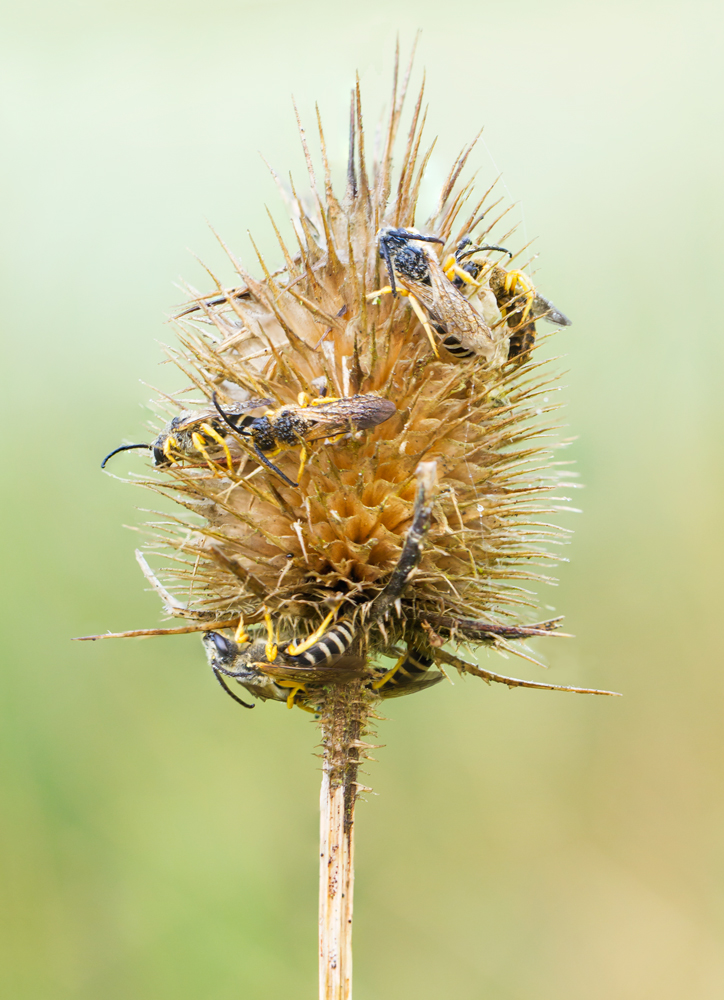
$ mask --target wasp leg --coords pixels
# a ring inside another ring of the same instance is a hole
[[[265,611],[264,616],[264,620],[267,630],[267,640],[265,648],[265,653],[268,662],[272,663],[276,658],[278,650],[274,634],[274,630],[271,616],[268,611]]]
[[[203,457],[212,469],[218,470],[219,466],[211,459],[206,449],[203,436],[198,432],[194,431],[191,436],[194,447]]]
[[[304,392],[300,392],[297,397],[298,405],[305,408],[338,401],[340,397],[330,397],[325,395],[321,395],[315,398],[310,397],[308,393]]]
[[[373,690],[380,690],[383,686],[389,682],[402,666],[408,656],[405,652],[398,660],[394,666],[383,675],[383,677],[376,681],[371,685]]]
[[[211,458],[207,451],[203,436],[197,432],[193,432],[191,436],[194,446],[202,455],[209,466],[216,475],[220,475],[224,472],[219,465]]]
[[[288,645],[285,652],[290,655],[295,656],[305,652],[320,640],[324,635],[329,625],[336,614],[337,607],[327,616],[319,627],[314,632],[298,645],[293,642]]]
[[[409,294],[405,289],[397,287],[394,290],[389,284],[376,291],[366,294],[366,300],[371,301],[379,297],[384,294],[389,294],[405,296]]]
[[[297,707],[307,712],[316,716],[318,712],[318,708],[313,708],[301,702],[296,702],[296,707]]]
[[[311,399],[306,393],[300,393],[300,405],[313,406],[317,406],[339,401],[340,397],[321,396],[317,398]],[[301,401],[303,395],[307,401],[305,405]]]
[[[440,357],[435,336],[430,325],[423,309],[413,294],[409,294],[410,301],[411,305],[417,316],[421,324],[425,330],[435,355],[439,359]]]
[[[239,621],[234,637],[234,641],[238,644],[245,642],[249,642],[250,638],[244,627],[244,619],[241,615]]]
[[[456,264],[451,270],[451,273],[461,278],[465,283],[473,285],[476,287],[481,287],[481,283],[476,281],[471,275],[462,268]],[[449,273],[447,277],[450,277]]]
[[[229,472],[233,472],[233,464],[231,454],[224,438],[208,423],[204,423],[200,425],[203,431],[220,445],[224,451]]]
[[[435,662],[432,656],[421,652],[413,650],[408,647],[407,651],[402,655],[395,665],[380,678],[371,685],[373,690],[383,690],[389,683],[394,688],[412,687],[424,677]]]
[[[221,686],[232,699],[247,709],[251,709],[255,708],[255,704],[248,704],[231,691],[221,674],[216,668],[213,668],[214,675]]]
[[[255,441],[253,442],[254,452],[260,461],[279,476],[285,483],[294,488],[298,488],[299,484],[292,481],[266,457]]]
[[[307,693],[306,687],[303,683],[287,680],[276,680],[276,683],[281,687],[287,687],[291,689],[288,697],[287,698],[287,706],[290,710],[294,707],[296,695],[301,691],[305,694]],[[300,705],[299,707],[304,707]]]
[[[507,272],[504,285],[505,292],[515,292],[519,282],[524,290],[520,297],[525,299],[525,307],[522,314],[520,322],[521,325],[525,323],[531,311],[535,298],[535,288],[529,278],[522,271],[516,270]]]
[[[172,448],[176,448],[178,451],[178,441],[173,435],[169,435],[164,442],[163,447],[163,454],[172,465],[176,460],[172,454]]]
[[[416,471],[418,483],[413,512],[413,520],[408,530],[400,557],[387,585],[377,598],[373,601],[374,614],[378,619],[386,614],[388,610],[400,596],[411,574],[421,560],[424,539],[430,524],[433,502],[436,491],[436,462],[426,462],[419,465]]]
[[[470,284],[476,287],[482,287],[480,282],[478,282],[455,261],[454,257],[450,256],[445,262],[443,266],[443,270],[447,278],[452,281],[454,276],[460,277],[465,283]]]
[[[308,453],[305,445],[302,442],[301,449],[300,463],[297,476],[298,483],[301,481],[301,477],[305,467],[308,457]]]

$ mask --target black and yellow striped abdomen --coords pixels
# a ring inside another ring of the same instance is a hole
[[[283,659],[290,664],[309,667],[319,666],[328,663],[347,652],[354,638],[354,633],[350,624],[345,621],[341,621],[328,630],[321,639],[304,652],[294,655],[287,653],[285,649],[281,649]]]
[[[432,656],[418,650],[408,649],[406,653],[391,670],[384,672],[380,670],[377,679],[372,682],[372,688],[383,698],[397,697],[420,691],[439,682],[445,676],[440,672],[431,669],[434,665],[434,660]]]

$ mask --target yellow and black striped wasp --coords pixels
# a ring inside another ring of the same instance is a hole
[[[221,408],[217,395],[213,396],[214,409],[193,412],[185,411],[169,422],[152,444],[123,445],[115,449],[103,460],[102,467],[118,452],[135,449],[147,449],[152,451],[154,465],[161,467],[200,456],[214,468],[219,466],[210,453],[213,449],[222,449],[229,474],[233,471],[232,456],[226,439],[231,432],[250,441],[255,456],[290,486],[298,487],[270,460],[286,448],[300,447],[302,451],[298,477],[302,475],[308,456],[308,445],[374,427],[390,418],[397,408],[392,401],[373,394],[363,394],[350,397],[310,399],[305,393],[300,393],[298,405],[289,404],[273,409],[270,399],[252,399]],[[266,409],[262,416],[251,416],[249,410]]]
[[[105,467],[110,458],[122,451],[142,449],[151,451],[154,467],[164,467],[186,460],[193,460],[199,456],[211,465],[216,465],[208,451],[220,448],[224,454],[229,472],[233,468],[231,454],[225,439],[228,434],[228,429],[215,409],[208,408],[200,411],[184,411],[169,421],[154,441],[150,444],[123,445],[110,452],[103,460],[101,468]],[[270,405],[272,400],[253,400],[255,408]]]
[[[355,636],[351,625],[343,620],[328,629],[336,611],[332,611],[317,630],[303,642],[276,643],[271,617],[266,613],[267,639],[251,641],[241,622],[233,640],[216,631],[206,631],[202,638],[209,663],[219,683],[233,699],[248,708],[254,707],[239,699],[229,688],[225,680],[228,676],[235,680],[255,697],[264,700],[285,701],[290,709],[296,704],[303,708],[307,691],[306,686],[311,680],[323,681],[323,669],[337,663],[347,652]]]
[[[475,254],[488,250],[504,250],[500,247],[475,246],[469,238],[464,238],[458,245],[455,254],[446,261],[444,267],[445,272],[460,291],[473,297],[482,286],[478,280],[481,276],[485,277],[510,334],[508,354],[508,360],[527,355],[534,345],[536,334],[535,322],[542,319],[559,326],[570,326],[572,321],[551,302],[539,294],[528,276],[520,270],[507,270],[503,267],[469,259]],[[487,276],[483,274],[487,265]]]
[[[491,328],[445,272],[437,257],[426,247],[417,243],[445,243],[441,238],[427,236],[402,228],[384,227],[378,233],[379,253],[386,263],[390,284],[368,295],[369,300],[384,294],[409,296],[411,305],[427,334],[435,355],[440,357],[433,329],[437,332],[445,349],[454,356],[460,358],[479,356],[491,363],[499,363],[505,359],[505,345],[502,341],[502,334]]]
[[[304,393],[300,393],[297,405],[284,405],[259,417],[241,417],[243,410],[263,405],[268,401],[254,400],[234,405],[231,410],[222,409],[215,394],[213,400],[219,414],[235,433],[250,438],[254,452],[259,460],[278,475],[290,486],[298,487],[269,460],[287,448],[301,447],[301,457],[297,480],[302,475],[308,456],[308,445],[320,441],[335,440],[347,434],[369,429],[386,421],[396,412],[396,404],[390,400],[373,394],[360,394],[349,397],[323,397],[312,400]]]
[[[263,700],[285,701],[289,708],[296,706],[309,709],[307,685],[324,683],[326,670],[334,666],[337,680],[345,671],[351,676],[364,673],[363,658],[350,652],[355,636],[352,625],[344,619],[329,627],[334,610],[316,631],[302,642],[275,643],[270,616],[266,615],[267,639],[252,642],[241,624],[234,641],[215,631],[205,631],[202,639],[210,665],[219,683],[234,700],[248,708],[252,708],[229,689],[225,678],[233,678],[254,697]],[[422,652],[409,649],[398,660],[393,669],[376,668],[366,685],[381,698],[385,699],[422,690],[438,682],[444,675],[435,668],[432,657]]]

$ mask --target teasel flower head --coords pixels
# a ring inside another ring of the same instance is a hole
[[[249,694],[307,708],[321,717],[328,805],[321,857],[349,858],[356,776],[370,714],[382,698],[416,692],[442,679],[445,666],[515,686],[554,687],[498,675],[443,648],[451,641],[523,652],[521,640],[555,633],[559,620],[540,622],[531,585],[546,579],[563,531],[545,521],[563,502],[554,497],[560,474],[553,460],[555,375],[536,356],[536,322],[569,323],[519,268],[523,259],[498,247],[515,237],[493,188],[479,194],[462,177],[474,142],[455,159],[429,218],[419,219],[418,198],[433,146],[423,147],[422,90],[405,135],[399,135],[409,70],[399,88],[396,68],[391,110],[370,166],[358,85],[352,94],[348,170],[343,194],[333,186],[322,122],[317,120],[322,169],[316,176],[304,130],[299,126],[311,187],[311,201],[289,191],[294,241],[284,240],[272,219],[279,246],[277,258],[246,266],[228,249],[239,283],[194,296],[177,318],[180,346],[170,354],[192,386],[193,402],[167,396],[172,418],[152,446],[156,471],[144,484],[178,501],[183,509],[171,526],[157,527],[155,541],[138,560],[171,615],[185,620],[179,631],[202,631],[208,659],[223,687],[237,679]],[[344,996],[344,976],[351,914],[331,887],[321,916],[327,996]],[[170,554],[163,571],[149,568],[147,555]],[[403,149],[399,169],[393,169],[393,151]]]
[[[177,318],[181,348],[170,353],[192,386],[194,402],[163,401],[175,407],[175,420],[161,432],[153,450],[159,472],[145,484],[176,499],[187,512],[150,547],[176,550],[161,583],[147,570],[171,613],[207,628],[233,622],[238,638],[268,617],[271,643],[300,642],[327,620],[348,622],[355,637],[348,652],[368,666],[407,647],[432,657],[449,637],[506,648],[512,640],[553,631],[557,621],[529,626],[534,601],[528,583],[546,578],[553,557],[547,547],[562,540],[562,530],[541,522],[561,501],[548,499],[559,482],[551,456],[552,375],[536,359],[532,334],[542,301],[532,284],[500,250],[469,251],[488,243],[507,215],[490,189],[476,197],[472,184],[459,181],[474,143],[454,161],[431,216],[421,223],[416,216],[420,186],[432,147],[422,150],[422,91],[416,101],[399,171],[392,170],[406,87],[402,86],[386,125],[379,160],[369,169],[358,87],[353,94],[346,189],[342,197],[333,188],[322,125],[318,119],[323,175],[317,179],[303,128],[299,127],[313,192],[309,204],[291,190],[294,245],[283,239],[272,220],[279,244],[279,260],[247,269],[229,249],[240,284],[196,297]],[[430,280],[405,279],[405,253],[435,272],[448,291],[430,306]],[[487,341],[458,338],[454,309],[461,304],[481,318]],[[416,509],[425,544],[409,556],[403,585],[393,586]],[[312,421],[284,439],[279,417]],[[529,349],[511,351],[523,328]],[[308,684],[300,703],[315,706]],[[415,232],[440,242],[415,241]],[[383,291],[393,280],[397,294]]]

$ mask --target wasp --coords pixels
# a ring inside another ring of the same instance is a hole
[[[116,454],[123,451],[138,449],[151,450],[154,467],[165,467],[180,461],[192,459],[200,454],[210,465],[216,465],[208,453],[210,448],[220,447],[224,453],[229,472],[233,469],[231,454],[225,439],[229,432],[225,422],[221,420],[217,411],[209,408],[202,411],[184,411],[168,422],[152,444],[141,444],[123,445],[110,452],[103,460],[101,468]],[[240,404],[248,409],[271,405],[271,399],[249,401],[255,405]]]
[[[572,321],[552,303],[537,292],[529,277],[519,270],[507,270],[498,265],[489,269],[488,284],[510,333],[508,360],[528,354],[534,345],[536,334],[535,321],[542,319],[559,326],[570,326]],[[478,261],[468,260],[464,265],[460,262],[483,250],[504,250],[500,247],[474,246],[469,238],[461,240],[453,257],[446,260],[446,272],[454,284],[464,293],[466,286],[472,289],[472,297],[481,286],[478,280],[486,265]]]
[[[327,439],[336,440],[344,435],[376,426],[389,419],[396,411],[396,405],[391,400],[371,394],[360,394],[349,397],[324,397],[312,400],[304,393],[299,393],[298,405],[284,405],[259,417],[243,417],[239,422],[240,408],[250,409],[268,402],[263,400],[254,400],[235,405],[231,412],[221,408],[215,393],[213,400],[219,415],[239,435],[250,438],[256,457],[289,485],[295,488],[299,485],[290,479],[269,460],[287,448],[301,447],[301,456],[297,479],[302,475],[308,456],[307,445]]]
[[[335,676],[339,676],[339,663],[346,658],[353,673],[363,673],[363,660],[349,655],[355,636],[352,625],[344,619],[328,629],[334,610],[316,631],[301,643],[290,642],[279,645],[275,642],[271,620],[267,614],[267,639],[251,642],[241,625],[234,640],[214,631],[205,632],[202,639],[210,666],[222,687],[234,700],[248,708],[253,708],[230,690],[225,679],[233,678],[255,698],[287,702],[288,707],[308,708],[309,692],[307,686],[310,682],[322,683],[325,679],[325,669],[335,665]],[[365,685],[382,698],[395,697],[425,689],[442,679],[442,673],[431,670],[433,659],[423,652],[407,650],[391,670],[377,669]]]
[[[425,236],[407,229],[385,227],[378,232],[379,253],[386,263],[390,284],[368,295],[369,300],[386,293],[408,295],[412,307],[426,332],[436,357],[439,353],[432,327],[436,330],[448,352],[459,358],[480,356],[491,362],[500,361],[500,340],[481,315],[453,283],[435,256],[427,247],[414,245],[416,243],[445,243],[442,239],[432,236]],[[456,260],[453,265],[462,272]]]
[[[251,641],[241,621],[233,641],[216,631],[205,632],[202,639],[209,663],[219,683],[233,699],[248,708],[254,707],[242,701],[228,687],[224,678],[232,677],[255,697],[264,700],[285,701],[290,709],[296,704],[304,707],[309,680],[324,680],[323,669],[334,664],[347,653],[354,639],[354,632],[351,625],[343,619],[332,627],[328,628],[335,614],[336,608],[325,619],[317,630],[300,643],[288,642],[277,644],[270,615],[265,613],[267,640]]]
[[[222,448],[229,472],[233,471],[232,457],[226,438],[231,431],[242,437],[250,438],[256,457],[291,487],[298,486],[269,460],[286,448],[301,446],[302,454],[298,476],[302,475],[308,455],[306,445],[330,438],[335,439],[347,433],[368,429],[389,419],[397,409],[393,402],[370,393],[351,397],[311,399],[304,393],[300,393],[297,405],[287,405],[271,410],[271,399],[251,399],[223,409],[214,393],[214,409],[193,412],[185,411],[169,422],[152,444],[123,445],[115,449],[103,460],[102,467],[118,452],[135,449],[151,449],[155,466],[162,467],[201,455],[214,469],[219,467],[209,453],[212,448]],[[256,417],[249,415],[250,410],[268,408],[264,415]]]

